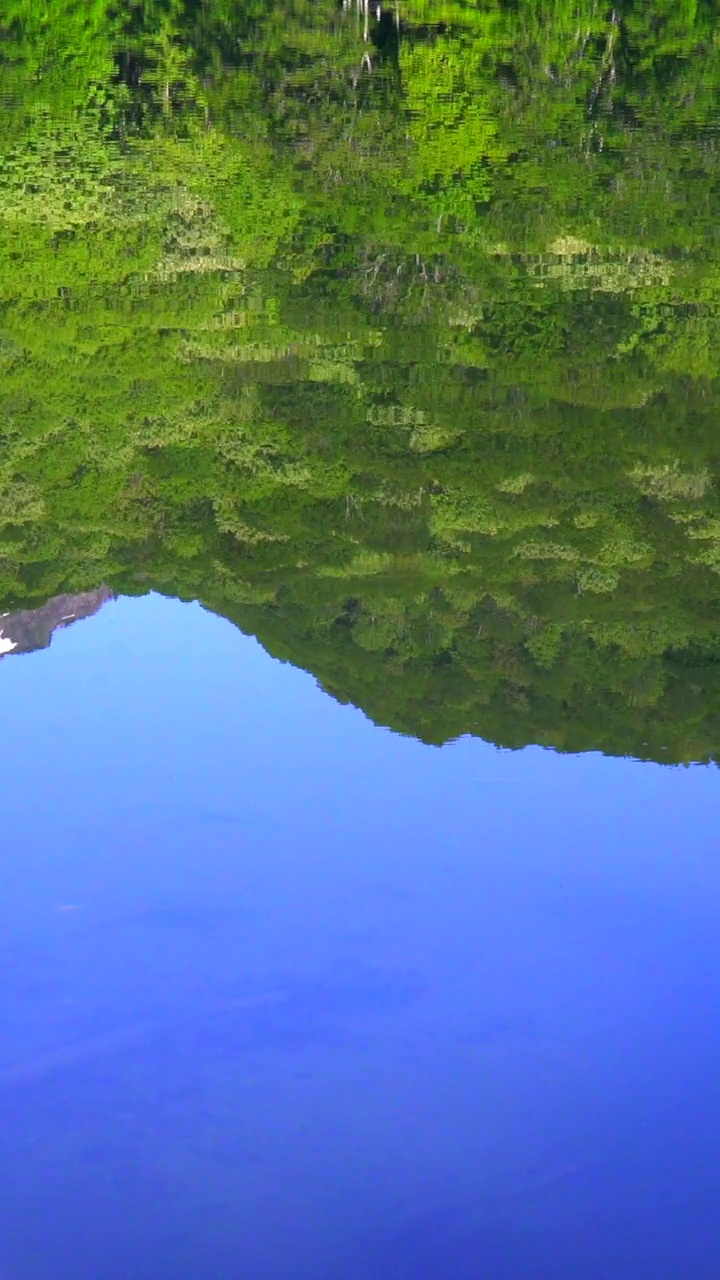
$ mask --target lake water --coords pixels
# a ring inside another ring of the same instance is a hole
[[[256,643],[198,607],[152,597],[110,604],[95,618],[60,635],[48,652],[2,664],[3,715],[11,727],[3,771],[1,1129],[0,1274],[17,1277],[359,1277],[714,1276],[718,1262],[718,915],[717,772],[529,750],[513,754],[470,739],[437,750],[373,727],[360,712],[329,700],[308,676],[268,659]]]
[[[5,739],[0,789],[0,1280],[715,1280],[720,1270],[720,852],[717,835],[720,746],[720,122],[717,5],[709,3],[426,4],[182,2],[84,5],[8,0],[0,27],[0,693]]]

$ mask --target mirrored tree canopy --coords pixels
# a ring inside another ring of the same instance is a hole
[[[670,761],[720,759],[720,261],[718,219],[720,46],[714,5],[706,0],[628,0],[613,7],[581,0],[369,4],[262,0],[138,0],[134,5],[8,0],[0,24],[3,94],[0,199],[0,603],[3,653],[47,643],[54,627],[91,612],[111,593],[160,592],[200,602],[255,635],[270,652],[314,673],[330,695],[359,705],[376,721],[433,743],[472,733],[511,748],[531,743]]]

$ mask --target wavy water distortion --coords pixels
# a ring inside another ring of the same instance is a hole
[[[471,733],[510,747],[531,743],[670,761],[716,760],[720,749],[720,543],[718,149],[720,55],[713,3],[533,3],[356,5],[255,3],[85,5],[14,0],[3,8],[0,218],[0,603],[5,653],[42,643],[14,637],[18,618],[58,613],[49,600],[96,591],[192,597],[256,635],[271,652],[313,672],[333,696],[360,705],[375,721],[432,743]]]

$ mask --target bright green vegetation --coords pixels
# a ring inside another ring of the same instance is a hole
[[[720,757],[720,29],[710,0],[638,0],[606,6],[581,0],[466,3],[405,0],[380,15],[308,0],[143,0],[112,6],[103,0],[8,0],[0,28],[3,111],[0,115],[0,604],[4,610],[108,582],[114,589],[198,598],[383,724],[437,742],[469,731],[511,747],[533,742],[676,761]]]

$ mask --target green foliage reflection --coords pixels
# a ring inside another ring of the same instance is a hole
[[[405,1],[392,8],[267,0],[140,0],[130,5],[9,0],[0,31],[4,112],[0,116],[0,596],[4,610],[99,585],[197,598],[256,634],[271,651],[316,673],[327,690],[394,728],[436,742],[470,731],[512,747],[529,742],[674,760],[714,759],[720,750],[720,529],[718,168],[720,57],[715,4],[699,0],[637,0],[609,8],[584,0],[529,0],[525,4]]]

